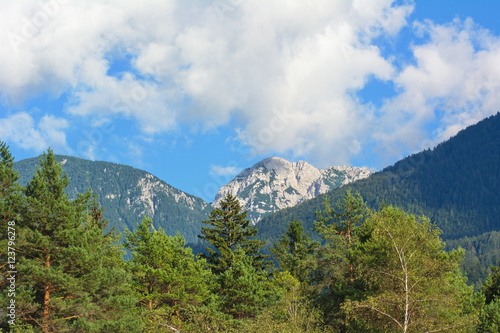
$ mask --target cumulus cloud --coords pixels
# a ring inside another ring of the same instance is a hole
[[[27,150],[31,150],[37,153],[40,153],[49,147],[63,153],[70,153],[71,151],[66,141],[66,135],[65,131],[69,125],[67,120],[47,115],[43,116],[37,124],[30,114],[25,112],[21,112],[12,115],[6,118],[0,118],[0,139],[3,141],[10,141]]]
[[[499,43],[496,37],[478,27],[470,20],[442,25],[425,22],[414,24],[413,31],[425,37],[425,42],[412,46],[414,64],[397,68],[393,56],[381,49],[382,40],[399,35],[414,7],[413,1],[366,1],[278,0],[270,2],[229,0],[212,1],[161,1],[147,2],[114,0],[98,1],[1,1],[0,39],[0,94],[5,101],[16,102],[43,92],[68,98],[64,111],[90,122],[119,117],[135,120],[142,134],[151,135],[178,129],[180,124],[196,124],[207,130],[234,121],[236,139],[250,146],[256,154],[284,153],[302,157],[307,156],[320,167],[348,163],[368,144],[378,145],[381,154],[396,156],[409,147],[418,149],[429,122],[439,121],[441,125],[434,136],[438,141],[491,113],[498,100]],[[397,96],[386,101],[380,110],[358,98],[358,93],[372,81],[393,83],[397,88]],[[61,133],[44,131],[42,121],[33,133],[44,133],[45,140],[62,140]],[[33,148],[35,143],[20,139],[16,141]]]
[[[210,169],[209,174],[213,176],[233,176],[237,174],[241,171],[241,169],[235,166],[226,166],[214,165],[210,165]]]
[[[376,134],[385,147],[403,143],[414,151],[434,145],[452,136],[462,129],[496,112],[500,103],[500,39],[475,24],[470,18],[464,21],[456,20],[446,25],[436,25],[429,21],[416,23],[414,28],[421,34],[428,35],[429,40],[422,44],[413,46],[412,51],[416,64],[407,66],[395,77],[394,81],[401,91],[399,95],[386,103],[381,123],[386,124],[385,131]],[[437,130],[430,135],[424,132],[425,125],[433,122],[438,122]],[[392,128],[388,128],[387,124],[398,124]]]

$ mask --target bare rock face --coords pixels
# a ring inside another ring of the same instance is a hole
[[[367,168],[351,167],[344,166],[334,167],[325,170],[319,169],[304,161],[291,162],[279,157],[270,157],[244,170],[229,183],[221,187],[212,205],[217,206],[228,192],[239,199],[244,209],[249,210],[249,216],[255,224],[264,215],[285,208],[293,206],[332,189],[369,176],[374,172]]]

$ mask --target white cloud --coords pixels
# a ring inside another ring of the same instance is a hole
[[[21,112],[12,115],[6,118],[0,118],[0,140],[5,141],[12,142],[24,149],[33,151],[40,153],[50,147],[58,153],[70,153],[71,151],[66,141],[66,135],[65,131],[69,125],[67,120],[48,115],[44,116],[37,125],[33,118],[27,112]]]
[[[423,44],[414,46],[412,50],[416,64],[405,67],[394,80],[402,92],[384,106],[385,115],[380,121],[386,126],[377,134],[384,146],[397,146],[400,150],[404,148],[416,151],[447,139],[462,129],[496,112],[500,101],[500,39],[475,24],[470,18],[464,21],[457,20],[446,25],[436,25],[431,22],[419,22],[416,26],[420,33],[429,35],[430,40]],[[438,123],[437,130],[430,134],[434,138],[425,140],[429,135],[425,130],[426,124]]]
[[[427,134],[424,129],[430,122],[439,121],[442,125],[434,135],[438,141],[491,113],[497,104],[500,45],[497,38],[468,21],[442,25],[421,21],[413,30],[427,36],[429,41],[412,47],[415,64],[398,69],[394,66],[392,56],[384,54],[379,40],[399,35],[414,7],[412,1],[369,1],[277,0],[270,2],[228,0],[212,1],[161,1],[147,2],[115,0],[99,1],[82,1],[50,0],[51,8],[36,0],[0,2],[0,96],[15,103],[42,91],[57,96],[66,92],[70,98],[65,111],[90,122],[121,117],[135,120],[141,133],[150,135],[178,129],[180,124],[188,123],[211,129],[234,120],[237,124],[236,137],[252,147],[257,154],[283,153],[306,156],[319,167],[347,163],[375,139],[384,155],[397,156],[408,147],[418,149]],[[396,83],[399,95],[386,102],[381,112],[357,99],[357,93],[371,80]],[[63,126],[52,118],[26,127],[28,138],[15,137],[20,144],[35,149],[38,135],[48,142],[63,141]],[[109,74],[115,60],[129,61],[122,73]],[[53,125],[54,130],[44,130],[45,123]]]
[[[230,176],[234,176],[240,172],[241,170],[240,168],[233,166],[228,166],[210,165],[210,169],[209,174],[213,176],[224,176],[228,177]]]

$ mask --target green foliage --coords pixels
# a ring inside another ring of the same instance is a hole
[[[493,301],[487,304],[485,304],[481,310],[479,321],[477,328],[477,332],[486,333],[495,333],[500,332],[500,299],[497,298]]]
[[[53,153],[50,149],[40,162],[41,166],[27,185],[25,192],[26,200],[21,209],[21,218],[18,226],[19,234],[18,242],[19,258],[18,264],[19,280],[18,315],[22,321],[44,332],[71,330],[73,332],[134,332],[138,331],[140,322],[135,317],[133,306],[135,302],[130,295],[129,277],[122,258],[123,253],[115,244],[117,237],[112,233],[103,233],[106,222],[102,220],[101,208],[96,205],[96,201],[89,192],[71,201],[65,191],[68,181]]]
[[[216,274],[220,274],[231,268],[233,264],[234,253],[238,248],[242,249],[246,256],[252,257],[252,266],[259,269],[265,268],[268,264],[265,260],[267,257],[260,254],[260,248],[264,245],[262,241],[251,239],[257,233],[257,229],[251,226],[251,222],[247,217],[247,212],[243,210],[238,200],[230,194],[227,194],[224,200],[220,202],[220,208],[213,209],[209,216],[209,219],[201,222],[212,227],[203,227],[199,238],[209,243],[212,247],[207,247],[207,253],[206,257],[209,265]]]
[[[444,244],[439,237],[440,231],[425,218],[417,218],[392,207],[386,207],[381,211],[372,215],[367,221],[365,226],[370,232],[370,237],[362,243],[361,267],[364,277],[369,282],[370,294],[366,299],[359,301],[347,301],[343,306],[350,317],[357,320],[361,319],[367,324],[375,329],[390,332],[430,331],[448,329],[464,329],[474,323],[474,315],[472,307],[472,289],[466,286],[464,280],[456,270],[463,255],[463,251],[444,252]]]
[[[262,242],[250,238],[257,233],[257,229],[251,226],[247,216],[247,212],[243,211],[237,199],[229,194],[220,204],[221,208],[214,209],[209,216],[209,220],[202,222],[211,226],[202,228],[202,233],[199,237],[209,243],[213,247],[207,247],[208,255],[205,255],[210,267],[217,277],[218,286],[214,289],[219,296],[223,312],[231,315],[235,318],[240,318],[254,317],[268,304],[272,302],[273,294],[267,281],[268,275],[265,269],[269,264],[267,257],[260,254]]]
[[[484,305],[480,313],[479,323],[477,327],[477,332],[500,332],[500,267],[492,267],[492,273],[488,277],[482,288],[482,293],[484,297]]]
[[[16,220],[17,216],[16,208],[19,204],[20,200],[20,187],[17,183],[19,176],[17,172],[13,169],[14,159],[10,153],[8,146],[3,142],[0,141],[0,221],[3,228],[8,221]]]
[[[314,198],[292,208],[285,209],[263,218],[260,223],[259,238],[272,243],[286,231],[288,221],[296,219],[302,221],[306,230],[313,230],[314,212],[322,208],[323,201],[327,198],[330,203],[342,198],[346,189],[350,189],[354,192],[359,192],[372,209],[379,209],[383,203],[399,207],[411,213],[428,216],[432,220],[443,230],[443,238],[448,240],[467,236],[472,237],[483,233],[500,229],[500,204],[500,153],[500,112],[460,132],[456,136],[434,148],[408,157],[391,166],[371,176]]]
[[[465,237],[460,239],[446,241],[448,250],[459,248],[465,249],[465,256],[460,266],[465,275],[467,276],[469,284],[474,286],[476,290],[479,290],[489,274],[491,274],[490,266],[500,266],[500,231],[493,231],[473,237]]]
[[[364,235],[361,227],[370,212],[359,193],[347,191],[343,199],[337,201],[335,208],[331,207],[327,200],[324,204],[324,210],[316,212],[315,228],[323,239],[323,245],[317,250],[314,274],[314,288],[318,295],[317,301],[325,313],[328,322],[342,327],[345,322],[345,315],[340,307],[346,299],[357,300],[361,298],[365,290],[364,281],[358,268],[359,246]]]
[[[389,205],[378,212],[370,211],[359,193],[342,190],[342,196],[329,195],[322,206],[320,201],[299,211],[309,231],[313,224],[321,243],[311,240],[298,220],[289,223],[287,232],[271,235],[277,241],[272,251],[281,270],[269,275],[267,259],[261,253],[262,242],[254,238],[257,232],[234,197],[228,196],[210,215],[200,237],[209,247],[206,258],[196,258],[181,235],[169,236],[156,219],[144,218],[135,231],[126,233],[126,247],[131,251],[132,259],[125,263],[113,225],[120,225],[120,214],[114,215],[109,227],[96,195],[89,191],[82,194],[72,186],[75,177],[88,186],[103,170],[92,171],[68,158],[65,166],[72,164],[77,173],[66,177],[57,158],[50,149],[24,190],[16,182],[18,176],[13,169],[13,160],[6,145],[0,142],[0,216],[4,232],[8,221],[15,222],[18,278],[16,294],[17,322],[10,332],[197,332],[271,332],[275,333],[322,332],[371,332],[470,331],[475,328],[478,332],[498,332],[500,325],[500,270],[484,268],[484,258],[492,262],[498,258],[498,231],[448,242],[449,248],[462,247],[469,253],[461,267],[479,268],[481,279],[490,274],[480,292],[473,296],[458,268],[463,256],[463,250],[444,251],[439,229],[426,218],[418,218]],[[417,184],[435,174],[422,165],[408,170],[400,165],[382,172],[376,183],[382,194],[368,194],[368,204],[375,208],[396,194],[410,211],[431,211],[436,199],[420,197],[433,192],[427,187],[400,187],[400,183]],[[439,198],[443,204],[433,215],[443,227],[455,219],[478,217],[477,212],[491,206],[490,197],[479,210],[464,211],[470,204],[462,194],[446,193],[453,197]],[[116,185],[122,193],[138,191],[137,182],[145,174],[119,167],[108,174],[113,186],[91,183],[103,194]],[[420,161],[436,166],[445,150],[455,159],[455,152],[444,145],[425,153]],[[491,219],[478,226],[466,226],[464,234],[495,226],[496,220]],[[185,212],[174,203],[169,203],[167,208],[180,216]],[[137,220],[145,214],[143,208],[127,212]],[[0,254],[5,259],[6,240],[2,239]],[[130,180],[122,189],[118,177]],[[291,217],[296,210],[285,210],[284,216]],[[376,189],[363,183],[359,190]],[[485,187],[496,184],[494,176]],[[441,181],[437,180],[435,190],[440,191]],[[461,145],[468,140],[459,134]],[[4,320],[0,329],[9,329]],[[2,292],[1,301],[5,304],[6,296]],[[389,179],[390,188],[382,184]],[[475,131],[478,141],[482,134]],[[337,199],[334,208],[329,204]],[[184,225],[186,220],[175,222]]]
[[[232,254],[232,264],[228,269],[220,273],[218,279],[220,286],[216,289],[221,301],[221,306],[224,312],[238,319],[255,317],[258,314],[267,306],[273,303],[276,297],[276,292],[272,287],[268,280],[268,275],[265,271],[256,269],[253,264],[252,258],[247,256],[245,252],[242,248],[237,248]]]
[[[186,313],[193,306],[199,306],[205,304],[210,298],[210,282],[214,278],[209,270],[203,269],[206,264],[205,260],[196,260],[190,248],[186,247],[185,239],[179,234],[175,236],[168,236],[162,229],[154,230],[152,220],[145,217],[134,232],[127,232],[125,246],[132,252],[131,267],[133,274],[133,286],[140,305],[143,309],[143,316],[148,319],[148,325],[153,327],[145,327],[155,332],[156,326],[162,324],[175,326],[186,320]]]
[[[99,161],[91,161],[69,156],[58,155],[54,157],[61,165],[68,176],[69,184],[66,191],[71,199],[76,199],[79,193],[85,193],[90,187],[97,194],[100,203],[104,209],[104,217],[110,221],[109,228],[114,227],[117,231],[132,230],[137,226],[137,221],[147,215],[151,216],[155,225],[160,226],[168,235],[175,235],[178,231],[185,237],[188,242],[196,242],[201,228],[201,221],[208,216],[210,206],[201,199],[185,193],[173,187],[144,171],[129,166]],[[34,174],[38,163],[38,158],[31,158],[14,163],[14,169],[20,173],[20,184],[27,184]],[[154,207],[154,212],[151,210],[151,206],[139,198],[149,194]],[[147,181],[155,185],[150,192],[145,192],[141,186]],[[174,199],[179,198],[186,198],[186,201]]]
[[[327,328],[323,325],[321,313],[312,303],[304,293],[302,284],[288,271],[283,271],[275,274],[272,283],[274,287],[282,296],[280,300],[268,309],[254,321],[245,327],[245,332],[259,331],[266,332],[287,332],[291,333],[308,332],[323,332]]]
[[[483,292],[485,296],[485,300],[486,304],[488,304],[498,299],[500,299],[500,268],[498,267],[493,267],[493,271],[492,271],[491,275],[489,275],[483,287]]]
[[[310,263],[315,252],[319,245],[319,243],[310,239],[305,233],[301,222],[294,220],[288,225],[288,230],[274,246],[271,250],[281,270],[288,272],[301,283],[304,284],[308,283],[310,278],[310,268],[308,263]]]
[[[9,261],[16,257],[16,253],[12,253],[12,250],[9,250],[9,246],[14,250],[17,246],[17,231],[18,229],[16,225],[19,221],[19,208],[22,202],[20,188],[16,182],[18,178],[18,174],[13,169],[13,158],[7,146],[4,142],[0,142],[0,231],[2,236],[0,239],[0,272],[2,277],[0,280],[0,287],[3,292],[0,295],[0,303],[2,308],[6,309],[9,304],[10,300],[6,291],[8,283],[6,279],[8,275],[7,271],[12,271],[8,265]],[[10,320],[11,318],[2,317],[0,327],[8,327],[6,320]]]

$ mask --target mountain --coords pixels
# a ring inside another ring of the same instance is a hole
[[[171,186],[148,172],[124,165],[107,162],[93,161],[67,156],[57,155],[56,158],[67,173],[70,181],[67,191],[71,198],[76,197],[77,193],[82,193],[91,187],[98,196],[100,202],[104,208],[104,216],[109,220],[110,226],[121,232],[125,229],[134,230],[145,214],[152,218],[154,226],[163,228],[167,233],[172,235],[179,232],[186,238],[187,242],[198,242],[197,236],[201,229],[201,221],[206,219],[212,207],[200,198],[187,194]],[[38,164],[39,158],[32,158],[15,162],[14,167],[20,174],[20,183],[24,186],[32,177]]]
[[[312,231],[316,211],[323,209],[324,199],[334,203],[343,197],[347,189],[359,192],[370,207],[377,209],[384,205],[393,205],[415,214],[428,216],[443,232],[442,237],[449,246],[455,248],[460,246],[468,250],[462,267],[469,278],[469,283],[477,286],[481,284],[488,273],[488,265],[500,265],[500,253],[490,249],[498,249],[500,242],[500,178],[500,113],[499,113],[461,131],[455,136],[431,149],[412,155],[366,178],[333,190],[293,207],[284,209],[264,217],[259,224],[258,238],[267,241],[267,246],[273,244],[287,229],[288,223],[295,219],[303,222],[305,229],[310,231],[314,237],[319,237]]]
[[[324,199],[335,202],[342,197],[347,189],[360,192],[370,207],[377,208],[385,204],[395,205],[413,213],[426,215],[443,230],[443,239],[455,239],[467,236],[475,236],[500,229],[500,113],[497,114],[461,131],[455,136],[432,149],[412,155],[381,171],[373,174],[369,177],[328,192],[291,208],[285,209],[263,218],[259,228],[259,234],[262,239],[275,240],[286,230],[288,222],[296,218],[303,221],[306,227],[311,230],[315,211],[322,209]]]
[[[336,166],[323,170],[319,169],[304,161],[291,162],[279,157],[270,157],[259,162],[243,171],[227,184],[221,187],[216,196],[213,205],[217,206],[228,192],[238,198],[244,209],[249,211],[249,216],[255,224],[265,215],[285,208],[294,206],[304,201],[315,197],[332,189],[369,176],[373,172],[367,168]]]

